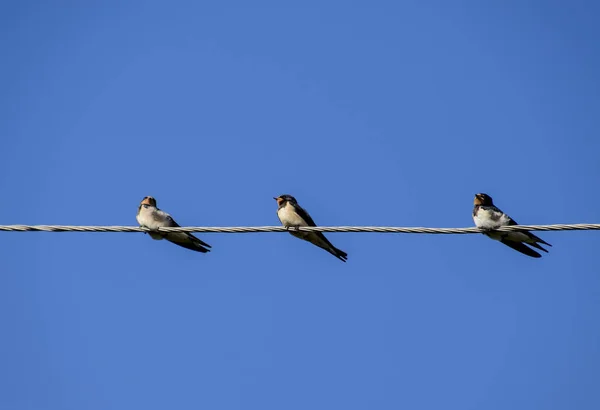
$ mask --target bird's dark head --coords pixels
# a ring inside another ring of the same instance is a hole
[[[479,193],[475,195],[474,204],[476,206],[481,206],[479,205],[488,206],[492,206],[493,202],[492,197],[484,193]]]
[[[156,199],[150,196],[145,196],[147,197],[144,197],[140,204],[141,205],[148,205],[154,207],[156,207],[157,204]]]
[[[277,197],[274,197],[274,198],[277,202],[278,206],[282,206],[286,203],[288,202],[292,204],[293,205],[297,204],[297,203],[296,199],[292,196],[287,194],[284,194]]]

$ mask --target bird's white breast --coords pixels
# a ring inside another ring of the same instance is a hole
[[[288,203],[283,207],[278,209],[277,214],[282,224],[286,226],[308,226],[307,222],[297,214],[294,207]]]
[[[480,228],[493,229],[503,226],[508,225],[510,220],[507,215],[498,212],[490,209],[479,208],[476,214],[473,218],[476,226]]]
[[[137,214],[137,219],[140,224],[141,225],[150,229],[156,229],[160,227],[165,225],[164,222],[164,218],[161,218],[156,208],[148,207],[142,207],[138,215]]]

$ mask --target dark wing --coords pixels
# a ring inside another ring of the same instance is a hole
[[[165,237],[168,240],[176,244],[185,248],[205,253],[210,251],[202,247],[212,248],[211,246],[190,233],[167,233]],[[180,227],[173,218],[169,215],[167,219],[169,227]]]
[[[306,221],[309,226],[317,227],[315,226],[317,226],[311,217],[308,213],[308,212],[298,205],[295,206],[297,212],[300,217]]]
[[[520,231],[526,234],[531,238],[538,242],[542,243],[548,246],[553,246],[542,239],[532,233],[528,231]],[[509,221],[508,225],[510,226],[517,225],[519,224],[513,219],[509,215]],[[546,252],[548,251],[536,244],[529,244],[531,245]]]
[[[325,236],[322,232],[312,232],[329,247],[329,249],[324,247],[327,251],[331,253],[342,261],[346,262],[347,257],[347,253],[335,247]],[[298,205],[296,205],[296,211],[298,214],[309,226],[316,227],[317,225],[308,213],[308,212]]]
[[[507,215],[508,219],[509,217],[509,221],[508,225],[510,226],[517,225],[519,224],[511,217]]]
[[[168,224],[169,227],[180,227],[180,226],[169,214],[166,218],[166,220]]]
[[[188,233],[179,233],[175,234],[171,233],[172,234],[167,234],[166,239],[171,242],[187,249],[203,253],[209,252],[211,251],[203,246],[210,247],[209,245],[199,240],[199,239]]]
[[[541,256],[540,254],[527,246],[524,243],[511,241],[502,238],[501,242],[507,246],[511,247],[511,248],[528,256],[536,258],[540,258]]]

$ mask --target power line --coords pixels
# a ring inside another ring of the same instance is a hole
[[[395,233],[442,234],[470,234],[483,233],[480,229],[475,227],[461,228],[438,228],[416,227],[389,227],[367,226],[331,226],[287,228],[280,226],[254,226],[250,227],[193,227],[159,228],[157,232],[193,232],[216,233],[253,233],[299,231],[316,232],[348,232]],[[133,226],[81,226],[59,225],[0,225],[0,231],[25,232],[41,231],[46,232],[150,232],[150,229]],[[500,227],[496,231],[555,231],[578,230],[600,230],[600,224],[555,224],[551,225],[519,225]]]

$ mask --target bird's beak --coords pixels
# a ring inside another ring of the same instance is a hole
[[[280,198],[276,197],[273,197],[274,200],[278,200]]]

